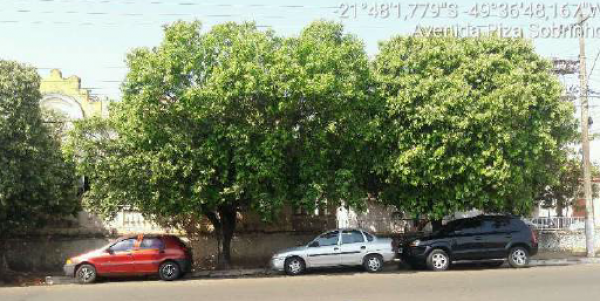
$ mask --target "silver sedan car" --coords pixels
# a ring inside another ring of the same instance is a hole
[[[308,268],[313,268],[343,266],[362,266],[369,272],[377,272],[381,270],[384,263],[394,260],[396,254],[393,247],[391,238],[380,238],[365,231],[358,229],[337,229],[321,234],[305,246],[287,249],[276,253],[272,258],[270,264],[272,269],[282,272],[284,271],[289,275],[297,275],[302,273]]]

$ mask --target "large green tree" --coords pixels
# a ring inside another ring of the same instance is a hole
[[[537,204],[547,209],[555,209],[558,216],[562,216],[564,209],[570,206],[576,205],[576,201],[584,197],[583,183],[582,178],[582,160],[573,155],[563,160],[559,161],[555,166],[551,166],[558,178],[558,181],[542,187],[536,198]],[[597,166],[592,165],[592,178],[600,177],[600,171]],[[598,197],[598,189],[597,185],[593,185],[592,190],[594,199]]]
[[[373,64],[379,95],[386,103],[378,119],[381,124],[380,142],[374,166],[378,191],[382,200],[414,214],[426,214],[434,220],[457,211],[477,209],[493,212],[528,213],[537,194],[545,186],[555,184],[558,179],[556,169],[552,167],[565,158],[567,144],[574,136],[573,104],[561,100],[561,86],[551,71],[551,64],[535,53],[531,43],[521,39],[509,39],[491,35],[474,38],[458,38],[450,36],[408,37],[396,37],[380,44],[380,51]]]
[[[25,233],[34,228],[42,226],[49,221],[75,213],[79,206],[74,165],[72,161],[63,156],[60,147],[60,139],[54,136],[52,130],[44,124],[39,105],[41,97],[39,90],[39,76],[34,68],[11,61],[0,60],[0,256],[3,240],[15,233]]]
[[[368,127],[366,93],[369,81],[369,67],[363,44],[353,36],[345,35],[339,23],[315,22],[293,38],[279,38],[272,31],[260,32],[253,23],[228,23],[212,27],[210,31],[202,34],[199,22],[178,22],[166,27],[164,40],[158,47],[137,49],[130,53],[127,60],[130,70],[123,88],[123,101],[114,107],[111,121],[92,120],[78,125],[72,140],[74,153],[79,156],[80,172],[90,178],[90,190],[84,198],[90,208],[109,214],[122,205],[128,205],[169,225],[180,225],[182,217],[187,220],[209,219],[223,246],[222,265],[228,265],[231,259],[230,247],[239,211],[255,211],[268,221],[284,204],[314,208],[326,202],[337,202],[343,198],[350,204],[360,204],[367,195],[358,184],[357,170],[362,157],[361,136],[356,129]]]

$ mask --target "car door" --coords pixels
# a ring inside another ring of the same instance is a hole
[[[325,233],[316,238],[313,242],[310,243],[307,249],[307,261],[309,267],[319,267],[336,266],[341,265],[339,240],[340,232],[336,230]]]
[[[165,246],[164,243],[160,237],[143,237],[142,241],[137,249],[133,254],[134,259],[135,263],[135,268],[136,272],[141,273],[155,273],[158,271],[158,267],[164,255],[164,250]]]
[[[465,219],[458,228],[457,226],[451,234],[453,241],[452,252],[453,256],[453,260],[474,260],[480,255],[482,247],[482,219],[472,218],[474,219]]]
[[[363,258],[367,251],[367,247],[365,239],[361,231],[355,230],[343,230],[341,234],[341,265],[361,265]]]
[[[510,223],[510,219],[502,218],[488,218],[483,221],[483,232],[481,243],[482,252],[481,253],[480,259],[497,259],[505,257],[505,247],[511,239]]]
[[[110,244],[107,248],[93,258],[92,262],[96,268],[97,273],[100,275],[106,274],[110,274],[112,270],[111,261],[113,256],[114,255],[109,252],[109,250]]]
[[[118,241],[110,247],[110,256],[106,266],[107,273],[112,274],[123,274],[132,273],[134,270],[134,264],[133,251],[136,245],[137,239],[133,238]]]

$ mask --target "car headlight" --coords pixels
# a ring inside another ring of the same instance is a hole
[[[273,259],[275,259],[279,260],[284,259],[285,256],[281,255],[283,254],[275,254],[274,256],[273,254]]]
[[[419,240],[416,240],[412,241],[409,245],[409,246],[414,247],[416,247],[420,245],[421,241]]]
[[[70,258],[66,260],[66,265],[71,265],[73,263],[71,259]]]

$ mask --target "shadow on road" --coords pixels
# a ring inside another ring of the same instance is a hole
[[[297,276],[288,276],[282,273],[267,272],[266,268],[263,272],[245,274],[227,273],[227,271],[216,271],[212,274],[204,276],[197,276],[188,275],[182,279],[175,281],[206,280],[233,279],[238,279],[242,278],[247,279],[274,278],[294,278],[345,275],[369,275],[362,267],[340,267],[338,268],[332,268],[314,269],[308,270],[305,274]],[[503,269],[508,268],[507,263],[503,263],[500,267],[498,261],[494,262],[467,262],[455,263],[451,266],[450,271],[472,271],[490,269]],[[386,265],[382,271],[376,274],[399,274],[434,273],[424,268],[414,268],[402,263],[391,263]],[[160,281],[157,276],[129,276],[125,277],[105,278],[96,279],[98,284],[129,282],[139,282]],[[55,284],[71,284],[76,283],[72,277],[58,276],[52,276]],[[9,283],[3,283],[0,287],[23,286],[46,285],[43,283],[38,284],[22,283]],[[44,278],[40,276],[36,278]]]
[[[215,280],[237,279],[241,278],[248,279],[271,278],[285,278],[283,277],[296,278],[322,276],[369,274],[360,267],[346,267],[342,268],[334,268],[314,269],[308,270],[305,274],[297,276],[288,276],[282,273],[268,273],[251,275],[231,276],[227,275],[223,276],[195,277],[188,276],[176,281],[185,281],[206,279]],[[507,268],[506,263],[498,266],[498,262],[466,262],[452,264],[451,271],[466,271],[492,269],[500,269]],[[425,269],[413,269],[403,263],[398,264],[392,264],[386,265],[382,271],[376,274],[405,274],[428,273],[434,273]],[[144,277],[132,277],[122,278],[100,279],[99,283],[119,282],[138,281],[158,281],[158,277],[152,276]]]

